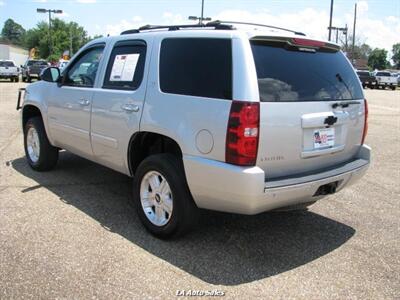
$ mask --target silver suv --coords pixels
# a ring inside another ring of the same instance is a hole
[[[337,192],[363,176],[369,166],[370,148],[364,144],[367,128],[367,106],[360,83],[354,70],[337,45],[326,42],[309,39],[298,33],[264,29],[239,30],[226,23],[214,22],[198,26],[145,27],[125,32],[119,36],[97,39],[90,42],[80,50],[62,72],[53,67],[46,69],[41,76],[43,80],[27,86],[22,109],[22,121],[26,155],[29,165],[37,171],[51,170],[57,163],[59,149],[65,149],[78,155],[133,177],[133,200],[142,223],[154,235],[165,238],[184,233],[196,223],[199,208],[244,214],[254,214],[279,208],[302,209],[329,194]]]

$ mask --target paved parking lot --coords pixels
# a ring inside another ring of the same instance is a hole
[[[160,241],[146,233],[129,204],[130,180],[125,176],[65,152],[61,153],[58,168],[48,173],[34,173],[25,162],[18,116],[15,109],[17,88],[25,84],[0,81],[0,299],[17,298],[99,298],[103,299],[152,297],[158,299],[174,298],[177,290],[223,291],[226,298],[267,298],[340,299],[349,298],[372,299],[400,299],[400,293],[400,91],[365,90],[370,110],[369,134],[366,142],[373,148],[373,161],[369,172],[361,182],[346,190],[322,200],[305,213],[267,213],[251,217],[209,212],[204,212],[198,230],[177,241]]]

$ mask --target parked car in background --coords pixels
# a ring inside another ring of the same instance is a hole
[[[384,71],[376,71],[372,73],[375,77],[377,82],[377,87],[385,89],[387,87],[392,88],[390,89],[395,90],[397,86],[398,82],[397,83],[397,78],[393,76],[392,75],[390,72]]]
[[[397,85],[400,86],[400,73],[392,73],[392,77],[393,75],[397,80]]]
[[[366,87],[373,89],[376,87],[377,83],[376,77],[372,75],[369,71],[365,70],[357,70],[356,72],[362,84],[363,88],[367,88]]]
[[[10,79],[11,82],[18,82],[19,80],[19,69],[12,60],[0,60],[0,79]]]
[[[32,78],[39,79],[40,79],[40,75],[43,70],[49,66],[48,62],[44,60],[35,60],[29,59],[22,67],[22,81],[25,82],[31,82]]]
[[[69,60],[60,59],[57,65],[61,72],[63,69],[64,69],[69,62]]]

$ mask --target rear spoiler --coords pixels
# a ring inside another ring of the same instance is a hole
[[[252,38],[251,37],[250,41],[255,41],[275,43],[281,43],[285,44],[285,43],[290,46],[305,48],[313,49],[317,50],[321,48],[326,49],[332,50],[336,52],[340,50],[340,46],[336,44],[331,43],[327,42],[314,40],[310,39],[293,37],[286,37],[266,36],[256,36]]]

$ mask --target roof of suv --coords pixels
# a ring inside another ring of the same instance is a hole
[[[165,37],[196,37],[200,38],[205,37],[225,38],[252,39],[256,37],[278,37],[292,39],[290,38],[304,39],[327,43],[338,48],[339,50],[340,46],[333,42],[325,40],[319,40],[307,37],[304,34],[287,29],[270,28],[261,26],[235,24],[235,26],[230,29],[218,29],[211,27],[190,27],[178,27],[181,26],[191,26],[189,25],[180,25],[160,26],[164,28],[160,28],[142,29],[150,25],[145,26],[138,30],[136,29],[126,31],[121,34],[122,35],[105,37],[93,40],[87,46],[99,43],[104,43],[112,41],[128,40],[133,38],[138,39],[151,36],[156,37],[162,36]]]

